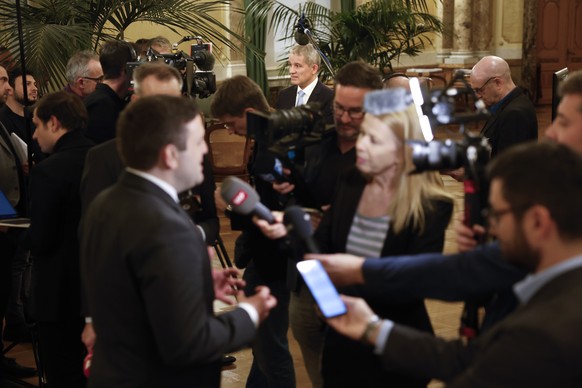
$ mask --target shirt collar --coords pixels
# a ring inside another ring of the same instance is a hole
[[[177,204],[179,200],[178,195],[176,189],[172,185],[161,179],[153,175],[130,167],[125,167],[128,172],[141,177],[149,181],[154,184],[160,188],[172,197]]]
[[[536,293],[544,286],[552,280],[562,274],[568,272],[577,268],[582,267],[582,255],[579,255],[564,261],[558,264],[554,265],[543,271],[535,274],[530,275],[514,285],[514,292],[522,304],[527,304]]]
[[[306,88],[302,89],[298,86],[297,89],[298,93],[301,89],[302,90],[305,92],[304,102],[306,103],[309,99],[309,98],[318,82],[318,78],[316,76],[315,78]]]

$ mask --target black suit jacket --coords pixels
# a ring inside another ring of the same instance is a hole
[[[32,312],[37,321],[52,322],[80,317],[80,292],[78,227],[81,214],[81,207],[79,191],[80,180],[86,153],[93,144],[89,139],[85,138],[81,130],[74,130],[63,135],[57,142],[51,155],[32,169],[30,176],[30,211],[31,225],[29,230],[34,267],[32,289]]]
[[[115,185],[101,193],[93,202],[83,223],[81,249],[83,282],[98,339],[95,346],[91,375],[89,381],[89,387],[218,387],[220,382],[221,356],[251,343],[256,330],[248,314],[240,308],[219,316],[213,314],[214,292],[207,249],[200,232],[174,200],[158,186],[138,176],[125,172]]]
[[[489,118],[481,131],[481,135],[488,138],[491,146],[491,157],[495,157],[499,153],[513,145],[528,141],[537,140],[538,136],[538,127],[536,114],[534,105],[529,98],[520,87],[516,87],[508,94],[497,111]]]
[[[326,337],[323,360],[323,375],[327,385],[330,380],[330,387],[344,383],[348,387],[352,383],[370,387],[403,384],[407,386],[423,386],[425,382],[411,379],[394,373],[384,373],[378,361],[369,349],[357,341],[353,341],[330,330]],[[315,234],[316,240],[322,253],[345,253],[348,234],[362,194],[366,184],[365,178],[353,167],[339,182],[330,210],[325,214],[321,223]],[[411,227],[406,228],[396,235],[391,227],[387,235],[381,253],[382,260],[390,260],[389,256],[427,252],[439,252],[443,250],[445,230],[448,225],[453,207],[452,203],[440,200],[434,200],[426,204],[427,213],[424,232],[420,233]],[[403,302],[397,298],[367,292],[366,287],[350,287],[339,290],[343,293],[363,297],[380,316],[389,317],[397,322],[403,323],[428,332],[432,332],[432,327],[422,298],[412,299]]]
[[[582,298],[582,267],[558,276],[542,287],[527,304],[521,307],[499,324],[466,346],[460,341],[447,341],[396,324],[390,335],[382,359],[385,369],[402,371],[416,376],[421,375],[450,382],[447,387],[582,387],[582,371],[580,367],[582,351],[582,336],[577,335],[582,324],[582,310],[579,303]]]
[[[104,143],[96,146],[88,152],[81,181],[81,193],[83,212],[84,214],[93,200],[100,192],[114,184],[125,168],[117,150],[116,139],[112,139]],[[219,230],[219,221],[217,215],[214,197],[215,184],[211,164],[207,154],[203,161],[204,182],[193,189],[199,195],[202,208],[194,214],[194,220],[204,231],[207,243],[212,244],[218,238]]]
[[[332,107],[334,91],[325,85],[320,81],[318,81],[307,103],[312,102],[320,102],[325,124],[333,124],[333,107]],[[290,109],[294,107],[296,101],[298,86],[291,86],[284,89],[279,92],[275,106],[276,109]]]
[[[97,144],[102,143],[115,137],[116,131],[116,123],[120,112],[124,109],[126,102],[112,89],[107,85],[103,83],[99,83],[96,87],[95,91],[83,99],[88,112],[88,121],[86,135]]]

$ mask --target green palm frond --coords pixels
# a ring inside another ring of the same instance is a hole
[[[64,83],[64,73],[67,60],[76,51],[84,49],[97,50],[103,41],[111,39],[123,39],[125,30],[135,22],[148,22],[165,26],[174,32],[200,36],[207,41],[221,44],[240,53],[245,41],[241,35],[230,29],[211,15],[229,12],[244,13],[241,9],[232,5],[232,0],[211,1],[207,0],[39,0],[22,5],[22,17],[24,36],[25,55],[27,67],[34,72],[41,84],[41,91],[59,89]],[[15,8],[12,0],[0,0],[0,20],[5,21],[0,27],[0,45],[19,64],[19,47]]]
[[[392,62],[404,54],[412,56],[417,55],[431,42],[426,33],[442,33],[443,28],[440,19],[430,14],[427,1],[423,0],[373,0],[351,10],[343,12],[333,12],[309,0],[296,10],[276,0],[254,0],[248,9],[246,17],[250,20],[254,18],[266,18],[270,15],[269,30],[288,31],[281,39],[287,39],[293,36],[295,25],[300,14],[304,13],[310,22],[313,32],[323,53],[328,57],[335,70],[350,61],[361,59],[379,68],[384,72],[392,71]],[[286,57],[284,57],[280,68],[281,72],[286,72]],[[324,67],[322,76],[329,79],[330,75]]]

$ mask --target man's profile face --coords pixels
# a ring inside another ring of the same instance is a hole
[[[186,149],[181,151],[179,155],[179,164],[176,173],[178,187],[175,188],[179,191],[186,190],[203,182],[204,178],[202,162],[204,156],[208,150],[204,137],[204,124],[200,114],[194,119],[186,124],[187,132]]]
[[[44,153],[52,153],[54,146],[56,142],[56,138],[54,137],[53,126],[50,120],[46,122],[44,122],[38,118],[37,114],[37,110],[35,108],[33,115],[33,123],[36,128],[33,134],[33,139],[37,140],[38,143],[41,149]]]
[[[489,219],[490,225],[490,233],[498,239],[502,252],[504,258],[508,261],[515,265],[525,269],[529,272],[534,272],[538,266],[540,261],[540,253],[529,245],[526,238],[523,227],[523,219],[518,218],[515,214],[515,210],[524,210],[522,209],[513,209],[503,196],[503,183],[498,179],[494,179],[491,183],[489,198],[490,207],[489,211],[491,215]]]
[[[97,60],[93,59],[88,62],[87,67],[87,73],[85,77],[81,77],[77,80],[84,86],[81,89],[83,96],[91,94],[95,89],[97,85],[103,78],[103,71],[100,62]]]
[[[22,76],[15,77],[14,84],[15,84],[14,89],[13,97],[19,104],[24,105],[31,105],[35,103],[38,99],[38,90],[36,81],[32,75],[26,75],[26,81],[28,102],[29,103],[25,104],[24,95],[24,91],[23,87]]]
[[[9,83],[8,73],[4,67],[0,66],[0,103],[5,103],[9,95],[12,91],[12,88]]]
[[[292,54],[289,58],[288,62],[292,85],[298,86],[302,89],[306,87],[315,79],[317,72],[317,66],[313,65],[311,66],[307,64],[304,56]]]
[[[489,74],[482,71],[474,70],[470,76],[469,82],[471,87],[474,91],[478,98],[482,99],[486,106],[490,107],[494,105],[501,100],[501,97],[498,90],[498,83],[500,79],[499,77],[492,76]]]
[[[247,128],[246,111],[240,116],[225,115],[218,118],[219,122],[224,123],[226,129],[228,130],[229,134],[235,134],[241,136],[246,136],[247,132]]]
[[[363,108],[364,97],[366,93],[372,90],[350,86],[346,86],[339,84],[335,84],[335,90],[333,107],[334,111],[334,120],[338,136],[343,139],[350,141],[356,141],[360,131],[360,126],[363,120],[363,115],[357,119],[350,116],[360,116],[355,112],[362,112]]]
[[[568,94],[564,95],[558,106],[558,111],[556,117],[546,131],[546,136],[551,139],[572,149],[582,154],[582,93],[580,94]]]

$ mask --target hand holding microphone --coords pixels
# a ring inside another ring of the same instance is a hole
[[[310,216],[300,206],[291,206],[286,209],[283,221],[289,231],[293,231],[304,242],[309,253],[320,253],[319,249],[312,237],[313,231]]]
[[[239,214],[246,215],[253,215],[272,224],[276,222],[275,218],[269,209],[259,201],[259,197],[255,190],[250,185],[238,178],[230,176],[226,178],[221,185],[221,197],[231,206],[233,211]]]

